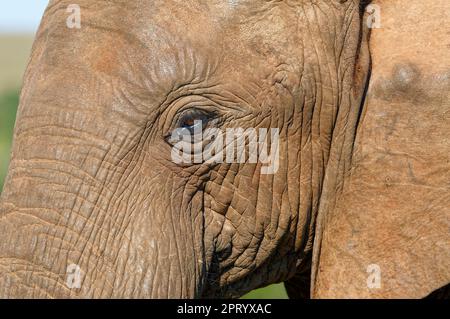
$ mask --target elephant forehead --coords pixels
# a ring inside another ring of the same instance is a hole
[[[291,23],[297,19],[297,11],[290,7],[266,1],[245,1],[239,0],[217,1],[165,1],[145,2],[146,6],[138,8],[131,22],[127,28],[131,28],[131,32],[156,53],[169,45],[175,51],[185,48],[191,49],[198,55],[204,55],[217,56],[222,59],[229,57],[235,64],[240,61],[253,59],[262,52],[281,52],[286,53],[299,46],[300,41],[298,32],[295,32],[296,27]]]
[[[292,22],[297,20],[297,12],[283,1],[246,1],[240,0],[218,1],[123,1],[119,0],[109,1],[79,0],[81,29],[69,29],[65,23],[71,13],[67,10],[72,1],[51,1],[44,23],[52,35],[57,37],[53,43],[54,47],[66,48],[72,52],[77,49],[78,63],[93,62],[88,66],[103,73],[114,74],[122,66],[130,67],[128,59],[134,64],[145,64],[154,67],[155,63],[160,62],[162,71],[172,71],[169,67],[174,61],[164,62],[171,55],[189,49],[199,57],[226,59],[227,56],[234,63],[245,60],[253,60],[260,55],[262,61],[269,54],[286,54],[299,46],[301,40],[295,26]]]
[[[277,82],[288,89],[297,88],[305,70],[317,64],[317,54],[333,54],[334,33],[339,31],[334,28],[321,29],[317,26],[328,18],[328,10],[334,10],[331,5],[320,3],[320,8],[303,1],[159,1],[102,1],[78,0],[81,11],[81,29],[68,29],[65,22],[69,14],[66,10],[71,0],[51,1],[41,32],[41,40],[52,50],[46,50],[47,61],[41,59],[64,77],[66,68],[77,68],[77,73],[88,79],[121,80],[115,87],[133,86],[148,100],[159,101],[159,97],[166,97],[172,89],[189,83],[224,84],[233,91],[242,83],[249,84],[249,96],[255,96],[261,92],[271,90],[267,87]],[[105,99],[112,99],[111,94],[102,91],[99,95],[107,95]],[[320,41],[319,49],[314,45],[314,41]],[[338,16],[335,11],[331,16]]]

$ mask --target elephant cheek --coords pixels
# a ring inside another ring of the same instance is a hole
[[[46,138],[24,135],[17,139],[14,157],[11,163],[9,177],[4,189],[0,210],[0,259],[7,261],[3,266],[0,276],[0,297],[67,297],[100,298],[117,297],[188,298],[201,296],[208,262],[204,252],[202,203],[201,194],[194,189],[186,189],[183,180],[171,181],[167,173],[161,173],[156,176],[147,176],[142,170],[142,161],[151,160],[143,157],[134,163],[121,166],[110,166],[118,160],[106,157],[103,145],[85,145],[80,142],[76,145],[61,142],[64,126]],[[79,285],[69,285],[73,269],[79,269],[80,276]],[[164,172],[163,167],[154,170]]]

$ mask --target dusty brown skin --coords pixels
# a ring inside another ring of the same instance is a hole
[[[315,244],[315,275],[312,295],[316,297],[373,297],[395,298],[408,297],[421,298],[450,282],[450,52],[450,27],[447,22],[450,18],[450,2],[444,0],[422,1],[374,1],[382,8],[382,28],[372,30],[370,48],[373,64],[368,94],[359,126],[350,171],[344,179],[343,191],[331,200],[322,202]],[[382,280],[380,289],[368,289],[365,281],[368,276],[366,266],[371,264],[380,265]]]
[[[51,1],[40,28],[25,80],[17,122],[11,164],[0,205],[0,296],[6,298],[21,297],[128,297],[151,298],[238,297],[252,289],[276,282],[286,281],[290,296],[309,296],[310,280],[312,297],[423,297],[450,281],[448,217],[448,140],[437,137],[449,131],[447,104],[439,87],[430,92],[428,114],[410,93],[399,94],[395,110],[389,106],[396,90],[395,77],[416,73],[398,67],[391,80],[392,68],[378,60],[390,45],[385,36],[373,34],[374,72],[365,111],[360,117],[370,68],[367,29],[362,22],[360,1],[143,1],[89,1],[81,1],[82,29],[66,29],[67,1]],[[280,128],[280,168],[275,175],[260,175],[260,164],[177,165],[170,159],[171,147],[165,137],[179,124],[177,120],[187,108],[214,113],[221,129],[232,127]],[[367,292],[365,268],[371,263],[379,263],[384,275],[382,289]],[[84,277],[80,290],[66,287],[66,269],[69,264],[79,264]],[[421,124],[420,144],[409,145],[403,141],[418,132],[401,124],[409,118]],[[410,167],[417,180],[417,191],[401,180],[404,167]],[[421,57],[408,63],[426,79],[428,69],[417,64]],[[427,164],[420,170],[420,162],[403,165],[410,158],[420,158]],[[391,65],[405,65],[406,43],[403,57]],[[376,152],[383,142],[390,151]],[[377,123],[377,114],[385,114],[386,120]],[[391,185],[386,185],[385,176],[391,176]],[[406,273],[391,268],[393,263]],[[440,144],[431,144],[432,135]],[[449,45],[443,40],[435,45]]]

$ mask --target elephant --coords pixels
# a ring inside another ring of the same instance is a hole
[[[419,0],[378,1],[348,0],[211,0],[114,0],[108,1],[78,0],[79,26],[68,23],[71,0],[50,0],[38,31],[25,76],[14,134],[11,161],[0,204],[0,298],[237,298],[256,288],[283,281],[290,298],[424,298],[450,283],[450,161],[450,128],[448,27],[441,23],[448,20],[449,1],[435,0],[425,5]],[[174,146],[170,136],[176,129],[191,132],[199,121],[202,129],[278,129],[277,170],[263,175],[260,163],[251,161],[175,163],[171,156]],[[382,8],[382,28],[372,28],[367,22],[373,17],[369,6]]]

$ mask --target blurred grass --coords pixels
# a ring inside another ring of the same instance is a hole
[[[32,43],[32,37],[26,35],[22,36],[7,36],[1,35],[0,38],[0,136],[0,192],[1,192],[9,163],[10,149],[17,108],[19,100],[19,95],[23,72],[24,72]],[[278,284],[255,290],[243,297],[245,299],[279,299],[288,298],[283,284]]]
[[[0,126],[0,192],[2,189],[9,161],[11,142],[16,113],[19,97],[19,93],[22,82],[22,79],[30,53],[33,41],[33,36],[28,34],[16,34],[12,35],[4,34],[0,34]]]
[[[2,190],[3,185],[7,170],[9,162],[11,143],[17,108],[19,100],[19,93],[17,89],[13,91],[9,91],[0,95],[0,190]]]
[[[276,285],[271,285],[266,287],[254,290],[246,295],[241,298],[243,299],[287,299],[288,297],[285,289],[284,284],[274,284]]]
[[[0,34],[0,92],[2,93],[18,89],[22,84],[22,79],[31,50],[34,36],[25,34],[23,35],[14,35]]]

